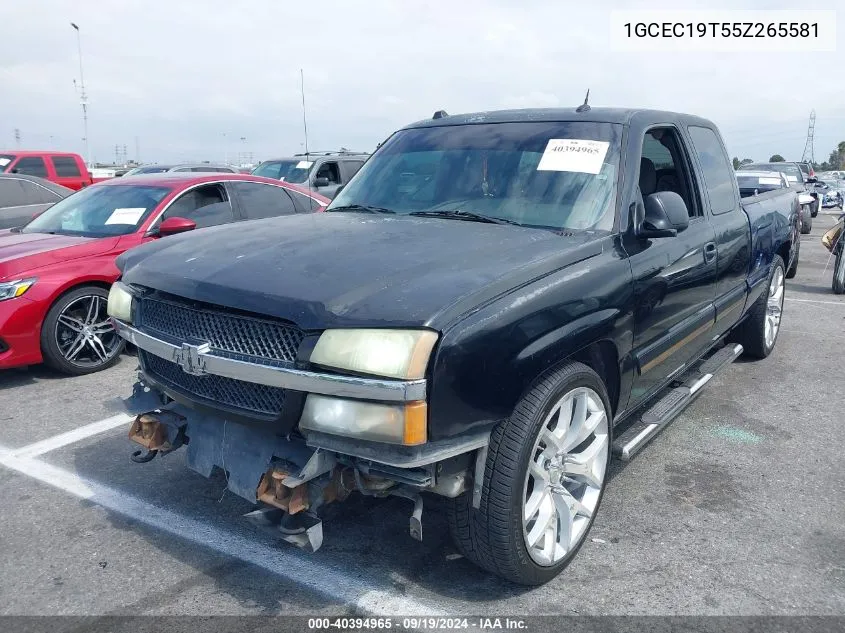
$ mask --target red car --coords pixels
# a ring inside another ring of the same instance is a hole
[[[78,190],[93,183],[92,177],[80,155],[71,153],[44,151],[0,151],[0,172],[7,173],[14,173],[37,176],[71,189]]]
[[[114,261],[122,252],[148,241],[189,230],[238,221],[320,211],[330,202],[322,196],[285,182],[248,175],[216,173],[175,173],[116,178],[86,188],[53,205],[22,228],[0,231],[0,369],[44,362],[67,374],[86,374],[108,367],[116,361],[123,348],[123,340],[116,335],[105,312],[109,288],[119,275]]]

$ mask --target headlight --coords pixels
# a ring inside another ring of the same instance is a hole
[[[36,278],[30,278],[28,279],[24,279],[0,283],[0,301],[19,297],[28,291],[31,286],[36,282]]]
[[[308,394],[299,424],[300,428],[368,440],[407,445],[417,445],[427,442],[427,407],[425,402],[419,401],[400,404],[379,404],[313,394]]]
[[[380,376],[407,379],[419,379],[424,377],[430,354],[438,337],[437,333],[429,330],[371,329],[337,329],[323,331],[310,357],[311,362],[330,367]]]
[[[131,314],[133,297],[126,285],[120,282],[115,282],[111,287],[108,298],[107,307],[107,312],[109,316],[122,321],[131,323]]]

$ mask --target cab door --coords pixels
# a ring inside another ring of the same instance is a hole
[[[714,297],[717,267],[717,254],[714,229],[705,211],[693,173],[690,155],[682,135],[676,126],[667,124],[649,127],[643,134],[637,192],[631,204],[636,217],[642,217],[645,198],[652,193],[670,191],[677,193],[685,202],[689,215],[689,225],[675,236],[647,239],[633,235],[626,237],[624,244],[628,253],[634,281],[633,301],[635,377],[632,386],[631,405],[650,396],[678,374],[708,346],[715,318]]]
[[[714,230],[717,255],[717,277],[715,287],[715,300],[716,318],[713,336],[717,337],[727,332],[741,318],[747,293],[746,279],[750,269],[751,243],[750,225],[741,205],[734,173],[723,144],[716,131],[708,127],[692,125],[687,128],[696,161],[699,167],[700,187],[704,192]]]

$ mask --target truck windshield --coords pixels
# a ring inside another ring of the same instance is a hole
[[[261,176],[285,181],[293,183],[304,183],[310,170],[313,165],[313,161],[301,160],[283,160],[281,161],[267,161],[262,163],[252,171],[253,175]]]
[[[109,185],[88,187],[58,202],[33,220],[22,229],[22,233],[44,233],[70,235],[89,237],[103,237],[133,233],[149,214],[171,190],[167,187],[128,185]]]
[[[372,156],[330,206],[328,211],[366,209],[403,214],[436,214],[440,217],[469,218],[473,214],[525,226],[556,230],[580,229],[611,230],[614,221],[622,126],[617,124],[588,122],[531,122],[453,125],[408,129],[396,133]]]

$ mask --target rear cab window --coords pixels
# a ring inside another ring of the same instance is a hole
[[[738,172],[736,176],[741,198],[752,196],[783,188],[783,181],[780,173],[772,173],[768,175],[751,175]]]
[[[82,175],[76,160],[72,157],[66,156],[52,156],[51,158],[57,177],[72,178],[80,178]]]
[[[712,213],[717,215],[729,212],[738,208],[737,191],[737,186],[733,169],[720,139],[712,129],[699,126],[689,126],[688,130],[702,172],[705,188],[707,192]]]

